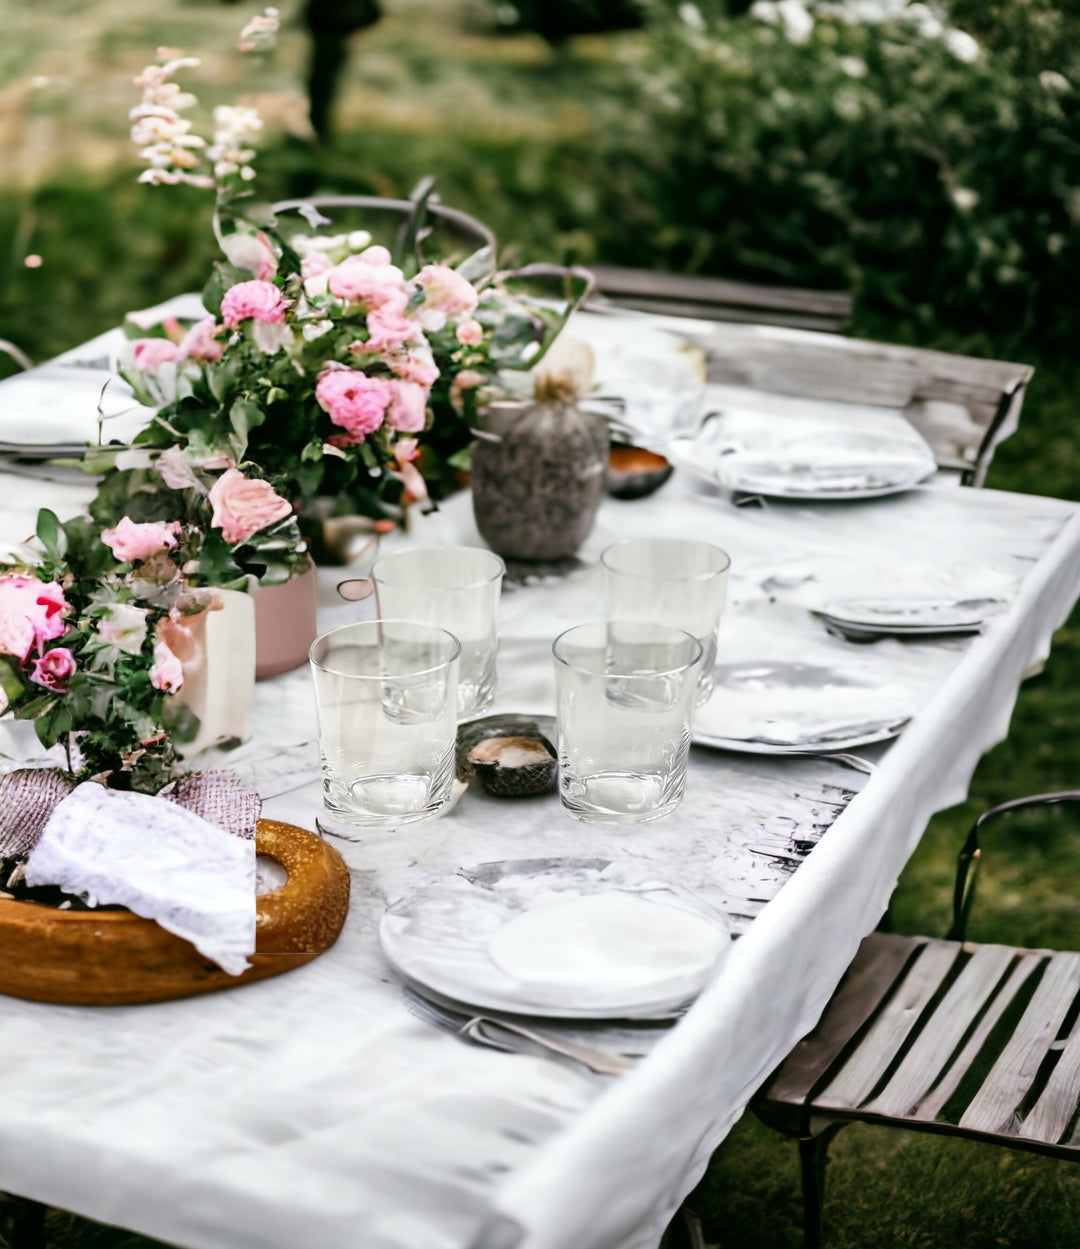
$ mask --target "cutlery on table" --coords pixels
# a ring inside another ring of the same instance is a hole
[[[617,1075],[629,1070],[635,1063],[629,1058],[573,1043],[546,1031],[539,1031],[529,1026],[505,1019],[460,1013],[406,989],[404,995],[406,1007],[413,1015],[446,1031],[452,1032],[480,1044],[505,1052],[556,1054],[580,1063],[596,1074]]]

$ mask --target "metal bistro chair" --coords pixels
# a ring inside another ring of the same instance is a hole
[[[960,853],[954,893],[952,926],[945,940],[874,932],[865,939],[814,1031],[798,1044],[750,1104],[764,1124],[798,1140],[804,1201],[805,1246],[819,1249],[825,1162],[830,1139],[845,1125],[856,1121],[960,1137],[1080,1162],[1080,954],[964,942],[980,856],[979,834],[987,823],[1017,809],[1080,801],[1080,790],[1023,797],[991,808],[977,819]]]

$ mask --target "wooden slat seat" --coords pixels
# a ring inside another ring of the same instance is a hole
[[[751,1107],[765,1124],[799,1141],[805,1208],[805,1243],[811,1249],[820,1246],[820,1221],[825,1159],[829,1141],[842,1126],[854,1121],[957,1136],[1080,1162],[1080,953],[967,943],[962,936],[973,893],[973,869],[979,864],[978,832],[985,823],[1009,810],[1046,803],[1080,802],[1080,793],[1071,792],[1018,800],[989,810],[975,824],[961,853],[954,902],[953,930],[961,939],[940,939],[875,932],[865,939],[814,1030],[797,1045],[755,1097]]]

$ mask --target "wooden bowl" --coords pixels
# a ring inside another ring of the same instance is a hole
[[[339,853],[315,834],[274,820],[258,820],[255,851],[277,861],[289,875],[281,889],[256,898],[256,950],[248,970],[234,977],[203,957],[194,946],[151,921],[124,910],[63,911],[30,902],[0,898],[0,993],[34,1001],[86,1005],[135,1004],[167,1000],[214,991],[274,976],[310,962],[334,943],[345,922],[349,896],[349,872]]]

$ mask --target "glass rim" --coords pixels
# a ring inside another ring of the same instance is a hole
[[[315,638],[308,649],[308,661],[312,667],[325,674],[352,680],[385,680],[386,674],[382,673],[362,674],[345,672],[315,658],[315,648],[321,643],[339,634],[376,625],[407,625],[415,629],[425,630],[432,634],[440,634],[452,642],[452,653],[440,662],[394,674],[399,677],[416,677],[434,673],[447,667],[460,657],[461,649],[460,639],[446,628],[398,617],[385,618],[378,617],[369,620],[355,621],[333,628]]]
[[[700,640],[688,631],[654,622],[615,618],[583,622],[562,631],[552,642],[551,650],[555,662],[570,670],[595,676],[610,675],[621,680],[633,679],[650,680],[658,676],[671,675],[685,672],[701,662],[705,652]],[[686,639],[692,643],[696,652],[693,658],[684,663],[665,667],[658,667],[650,672],[630,673],[599,673],[575,664],[558,652],[558,646],[570,633],[593,628],[606,628],[612,625],[630,625],[660,631],[669,635],[671,640]]]
[[[720,567],[706,571],[685,573],[671,572],[662,573],[662,579],[669,581],[705,581],[728,572],[731,565],[731,557],[726,551],[712,543],[694,539],[661,538],[623,538],[609,545],[600,555],[600,564],[608,571],[624,576],[646,579],[656,578],[658,574],[654,571],[642,571],[615,566],[609,558],[612,552],[637,544],[648,544],[656,546],[688,546],[704,548],[717,553],[723,562]]]
[[[381,565],[388,564],[403,556],[423,553],[453,551],[462,551],[475,552],[497,562],[497,570],[488,576],[479,576],[475,579],[451,586],[424,586],[425,592],[435,591],[458,592],[484,587],[505,576],[505,563],[500,556],[486,548],[469,546],[462,544],[424,544],[405,547],[378,556],[372,565],[369,575],[374,583],[379,584],[378,570]],[[387,579],[384,575],[381,582],[385,585],[400,584]]]

